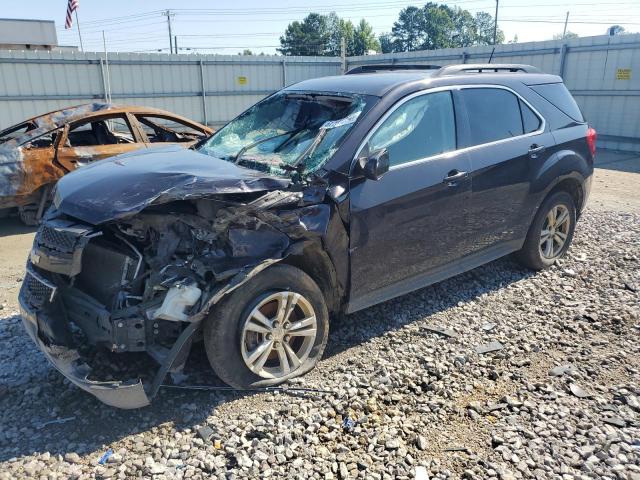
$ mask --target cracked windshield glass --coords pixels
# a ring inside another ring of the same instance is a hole
[[[364,110],[366,103],[362,96],[348,96],[313,93],[301,93],[283,92],[274,95],[259,103],[228,124],[210,138],[199,150],[203,153],[275,175],[284,175],[293,172],[306,175],[317,170],[333,155]]]

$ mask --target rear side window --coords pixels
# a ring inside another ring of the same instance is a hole
[[[389,117],[381,124],[369,140],[369,148],[371,152],[384,148],[388,150],[390,166],[392,166],[422,159],[456,149],[456,138],[455,119],[452,98],[449,91],[421,95],[406,102],[393,111]]]
[[[461,90],[467,109],[470,125],[472,145],[478,145],[522,135],[524,131],[519,98],[507,90],[491,88],[471,88]]]
[[[576,102],[563,83],[556,83],[552,84],[534,85],[529,87],[557,108],[577,122],[584,122],[584,118]]]

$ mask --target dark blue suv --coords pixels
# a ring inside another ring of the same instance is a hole
[[[274,385],[313,369],[326,347],[330,315],[356,311],[444,279],[512,253],[525,265],[535,270],[549,267],[568,250],[579,215],[585,205],[591,184],[596,136],[560,79],[526,65],[492,65],[361,67],[343,76],[314,79],[292,85],[264,99],[189,151],[178,147],[152,148],[90,165],[68,175],[58,183],[53,204],[36,235],[20,297],[24,326],[52,363],[74,383],[109,404],[129,409],[147,404],[171,372],[182,371],[193,343],[202,339],[213,370],[225,382],[240,389]],[[123,361],[120,380],[100,380],[100,349]],[[160,367],[150,376],[138,358],[145,351]]]

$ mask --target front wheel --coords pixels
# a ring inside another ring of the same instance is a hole
[[[522,249],[516,253],[516,257],[520,263],[529,268],[539,270],[549,267],[565,254],[571,244],[576,224],[576,210],[575,203],[571,195],[566,192],[562,191],[552,195],[543,202],[538,211],[530,228]]]
[[[260,273],[230,294],[216,306],[204,324],[204,339],[207,356],[214,371],[225,383],[238,388],[252,388],[276,384],[305,373],[313,368],[321,357],[327,342],[328,334],[328,312],[322,293],[316,283],[306,274],[297,268],[287,265],[275,265]]]

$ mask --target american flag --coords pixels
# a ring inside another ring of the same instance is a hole
[[[67,9],[65,25],[65,29],[69,29],[71,28],[73,23],[72,14],[79,6],[79,0],[68,0],[68,5]]]

